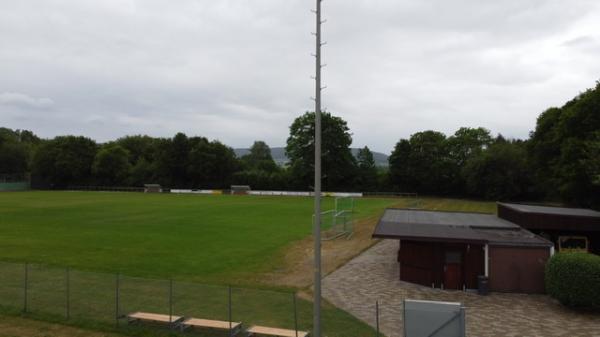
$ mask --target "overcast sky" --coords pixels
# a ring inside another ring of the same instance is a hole
[[[219,140],[233,147],[246,147],[259,138],[274,146],[284,146],[292,119],[312,108],[314,60],[312,0],[163,0],[71,0],[0,0],[0,126],[31,130],[44,137],[66,134],[86,135],[102,142],[132,133],[168,137],[179,131]],[[323,3],[324,17],[328,20],[323,29],[327,45],[324,51],[325,108],[347,120],[356,146],[368,145],[374,150],[389,153],[398,139],[428,128],[451,134],[460,126],[482,126],[505,136],[523,138],[534,128],[536,117],[549,106],[559,106],[600,79],[600,0],[504,0],[500,1],[458,0],[328,0]]]

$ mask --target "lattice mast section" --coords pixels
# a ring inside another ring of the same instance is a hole
[[[321,41],[321,27],[323,23],[321,16],[321,4],[322,0],[316,0],[316,8],[314,11],[316,17],[315,48],[315,98],[315,161],[314,184],[314,213],[315,217],[314,226],[314,293],[313,326],[313,337],[321,337],[321,231],[320,227],[321,221],[321,93],[323,88],[321,86],[321,72],[322,68],[321,59],[321,48],[323,44]]]

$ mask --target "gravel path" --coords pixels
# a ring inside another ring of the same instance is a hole
[[[435,300],[461,302],[467,307],[467,336],[488,337],[496,336],[509,337],[600,337],[600,314],[582,313],[565,308],[546,295],[537,295],[494,293],[488,296],[480,296],[476,294],[459,291],[446,291],[420,286],[398,280],[398,265],[396,258],[398,243],[394,240],[383,240],[325,278],[323,282],[323,296],[329,301],[375,327],[375,300],[380,301],[380,329],[388,337],[402,337],[402,299]]]

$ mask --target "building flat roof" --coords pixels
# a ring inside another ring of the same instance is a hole
[[[521,228],[518,225],[506,220],[499,218],[492,214],[482,213],[460,212],[437,211],[425,210],[403,209],[387,209],[382,217],[380,221],[384,221],[398,223],[403,223],[431,225],[464,226],[488,228]]]
[[[372,237],[379,238],[386,238],[422,241],[453,242],[517,246],[537,246],[552,247],[552,243],[526,230],[515,224],[497,217],[491,214],[456,212],[434,211],[406,209],[387,209],[377,225]]]
[[[525,213],[545,214],[556,215],[572,216],[595,217],[600,218],[600,212],[594,210],[588,209],[578,208],[556,207],[551,206],[531,205],[524,204],[502,203],[498,203],[498,204],[517,211]]]

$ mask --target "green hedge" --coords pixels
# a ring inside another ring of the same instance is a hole
[[[559,253],[554,255],[548,262],[546,266],[545,279],[546,290],[548,294],[555,298],[565,305],[576,307],[581,307],[600,308],[600,256],[587,253]]]

